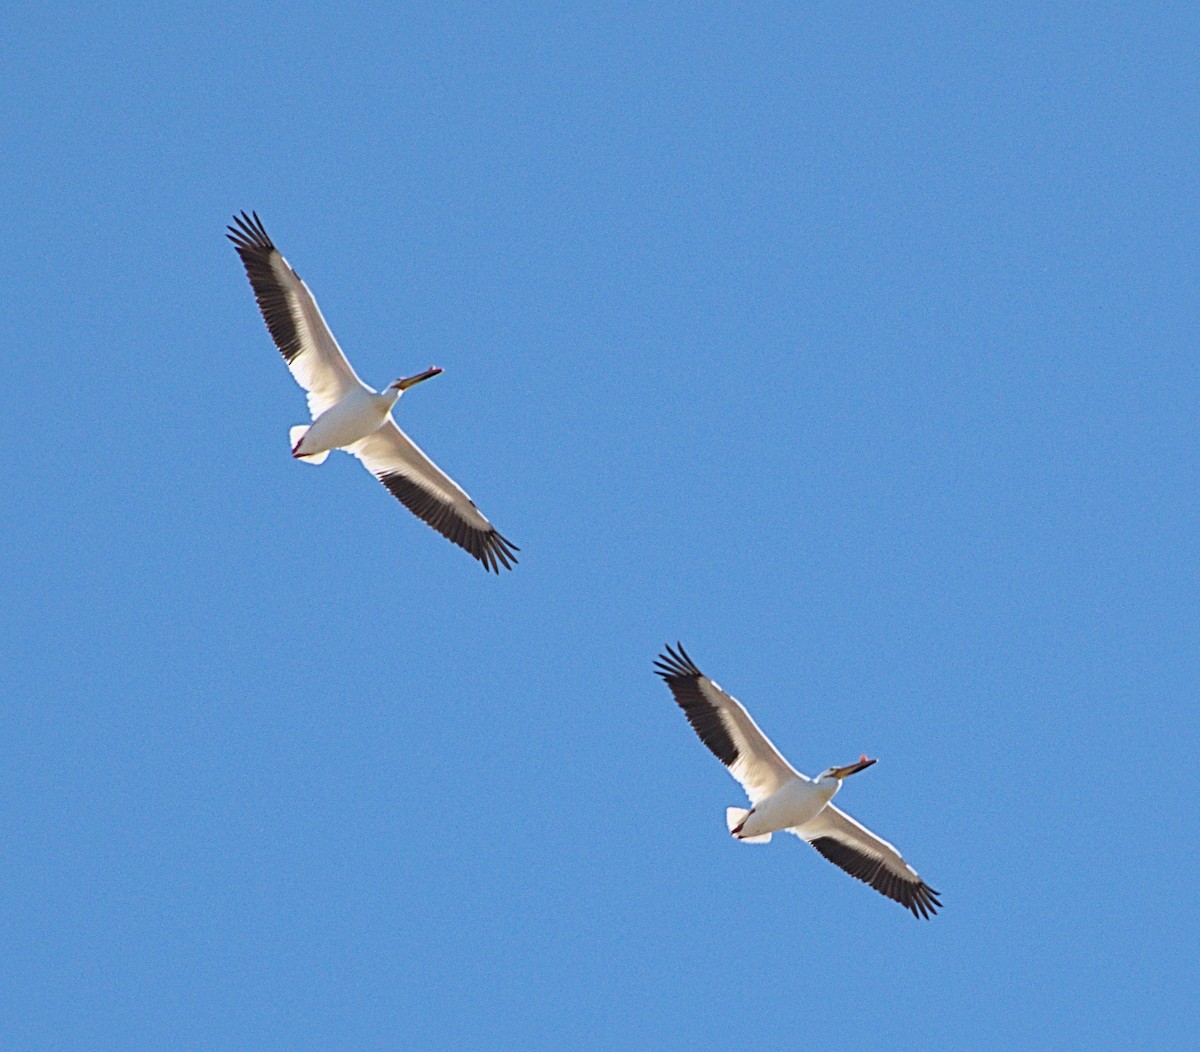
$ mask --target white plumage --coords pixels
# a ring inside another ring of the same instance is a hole
[[[830,803],[845,778],[875,763],[864,756],[855,764],[829,769],[811,780],[794,769],[758,727],[743,706],[698,669],[680,644],[661,653],[655,665],[699,737],[744,787],[752,809],[728,808],[727,824],[734,837],[749,843],[767,843],[774,832],[787,831],[806,841],[836,865],[912,911],[915,916],[927,918],[941,908],[937,892],[930,888],[892,846]]]
[[[397,427],[390,411],[405,390],[443,371],[436,366],[412,377],[398,379],[379,393],[362,382],[351,367],[324,320],[311,292],[275,247],[256,214],[240,214],[227,234],[241,258],[269,332],[297,381],[306,392],[313,423],[291,428],[292,455],[308,463],[321,464],[332,449],[341,448],[353,454],[411,511],[493,571],[512,568],[518,549],[494,529],[467,494]]]

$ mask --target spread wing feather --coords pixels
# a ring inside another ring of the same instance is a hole
[[[273,243],[256,213],[241,213],[228,228],[228,235],[242,261],[259,307],[273,340],[298,384],[307,392],[310,412],[314,419],[341,400],[344,395],[355,387],[371,390],[359,379],[335,340],[310,291]]]
[[[468,552],[490,570],[498,574],[500,566],[510,570],[517,561],[515,554],[519,549],[500,534],[480,512],[470,497],[425,454],[389,417],[377,431],[347,448],[406,507],[442,535]]]
[[[795,771],[758,727],[743,706],[698,669],[681,645],[668,646],[655,662],[656,671],[664,680],[698,736],[739,782],[754,805],[776,791],[787,782],[804,776]]]

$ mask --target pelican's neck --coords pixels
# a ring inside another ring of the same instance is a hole
[[[828,802],[837,794],[841,787],[841,780],[823,774],[814,781],[814,785],[826,802]]]

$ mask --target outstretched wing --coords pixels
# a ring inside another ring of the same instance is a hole
[[[355,386],[367,389],[351,367],[326,324],[310,291],[276,248],[256,214],[236,216],[227,235],[241,258],[260,309],[271,335],[298,384],[307,392],[310,412],[314,419],[337,402]]]
[[[911,910],[914,916],[929,918],[941,907],[937,892],[930,888],[906,862],[894,846],[876,835],[832,804],[828,804],[814,819],[791,831],[808,842],[826,858],[854,877]]]
[[[464,549],[483,564],[485,568],[498,573],[500,565],[509,570],[517,561],[515,554],[519,549],[504,538],[479,511],[467,494],[431,461],[425,453],[403,433],[390,417],[377,431],[347,448],[399,500],[412,512],[448,539]]]
[[[743,706],[698,669],[681,645],[674,648],[668,646],[655,662],[656,671],[664,680],[699,738],[727,768],[743,787],[753,805],[772,794],[789,781],[805,777],[795,771],[758,727]]]

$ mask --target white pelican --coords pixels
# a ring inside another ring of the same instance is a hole
[[[390,412],[405,390],[443,371],[435,366],[412,377],[397,379],[378,394],[359,379],[328,328],[309,289],[275,247],[256,214],[241,213],[227,234],[238,252],[271,335],[299,385],[306,391],[313,423],[291,428],[292,455],[306,463],[321,464],[332,449],[341,448],[353,454],[413,513],[497,574],[500,566],[511,569],[517,549],[491,526],[466,493],[428,458],[396,425]]]
[[[760,730],[742,705],[696,667],[681,645],[667,647],[654,664],[699,737],[741,784],[753,805],[750,810],[727,808],[727,824],[734,838],[750,843],[769,843],[773,832],[787,831],[810,843],[825,857],[850,874],[911,910],[914,916],[927,918],[941,907],[937,892],[926,885],[893,846],[875,835],[831,803],[843,779],[877,762],[864,756],[857,763],[827,769],[812,780],[795,771]]]

